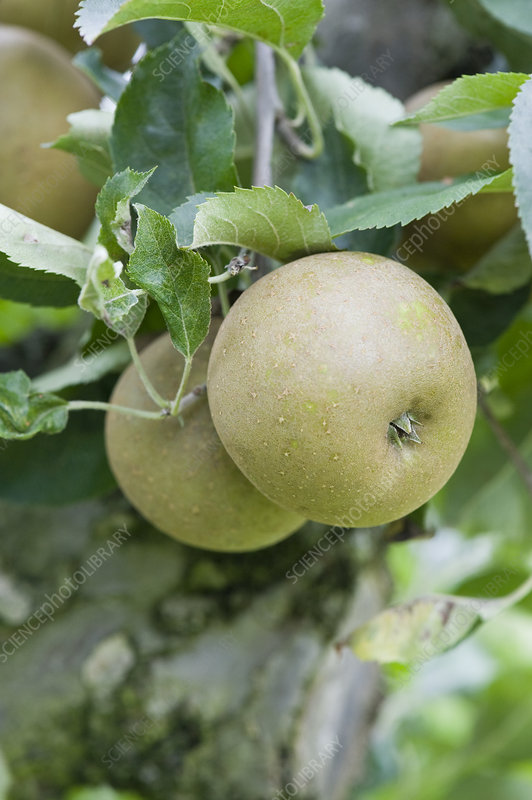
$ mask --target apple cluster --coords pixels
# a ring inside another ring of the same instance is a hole
[[[471,355],[459,325],[442,297],[422,277],[395,261],[368,253],[331,252],[304,257],[263,276],[240,296],[221,325],[214,319],[209,336],[195,357],[190,385],[206,382],[208,402],[200,400],[184,413],[183,427],[177,419],[148,420],[112,412],[108,414],[106,430],[109,459],[120,486],[136,508],[161,530],[188,544],[217,550],[236,551],[258,549],[288,536],[307,519],[345,527],[375,526],[397,519],[423,504],[444,485],[459,463],[470,437],[476,412],[476,380]],[[166,335],[144,350],[142,362],[156,388],[167,395],[179,385],[178,356]],[[134,369],[129,367],[118,383],[111,402],[145,409],[154,408]]]

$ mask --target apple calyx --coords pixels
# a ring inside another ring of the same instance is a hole
[[[417,443],[422,443],[414,426],[415,425],[422,425],[408,412],[404,412],[397,418],[388,424],[388,435],[394,445],[402,449],[404,441],[411,441]]]

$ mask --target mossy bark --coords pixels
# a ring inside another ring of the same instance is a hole
[[[90,502],[60,509],[27,509],[3,504],[0,508],[0,728],[5,769],[0,765],[0,800],[60,800],[73,785],[107,785],[137,793],[142,800],[266,800],[290,796],[295,785],[300,796],[314,800],[344,800],[361,774],[370,718],[381,691],[375,668],[334,647],[344,634],[380,607],[388,588],[374,533],[362,531],[319,540],[326,528],[312,524],[280,545],[252,555],[225,556],[188,548],[145,526],[119,497],[103,502]],[[290,571],[297,561],[300,578]]]

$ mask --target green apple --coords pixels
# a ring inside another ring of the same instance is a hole
[[[448,269],[460,271],[468,269],[517,223],[518,217],[512,192],[476,195],[446,210],[412,223],[405,228],[403,242],[397,254],[410,266],[422,269]],[[434,124],[421,124],[420,129],[423,141],[422,159],[418,177],[420,181],[435,181],[488,169],[501,171],[509,167],[508,135],[505,127],[467,131],[455,130]],[[413,113],[428,103],[447,83],[439,83],[430,86],[411,97],[406,104],[407,112]]]
[[[0,0],[0,23],[21,26],[43,34],[53,39],[74,54],[87,47],[74,24],[76,19],[75,14],[79,6],[79,0]],[[130,25],[100,36],[95,44],[102,49],[104,62],[113,69],[123,70],[127,68],[140,41]]]
[[[67,114],[87,108],[99,106],[100,95],[87,78],[71,64],[69,54],[56,43],[37,33],[19,27],[0,25],[0,173],[0,203],[10,207],[41,223],[74,237],[82,236],[93,218],[97,191],[79,172],[76,160],[70,155],[57,150],[43,149],[40,144],[53,141],[68,129]]]
[[[119,485],[134,507],[156,527],[183,543],[206,549],[222,551],[250,551],[270,545],[288,536],[304,523],[302,516],[274,505],[247,481],[224,450],[213,426],[205,396],[183,413],[184,427],[176,417],[152,420],[109,411],[106,420],[106,444],[110,465]],[[142,352],[142,362],[154,385],[162,395],[173,398],[180,382],[182,358],[173,347],[169,336],[163,335]],[[154,410],[154,406],[138,376],[136,369],[130,365],[118,382],[110,401],[115,404],[147,410]],[[189,383],[191,388],[205,383],[210,350],[219,322],[213,319],[210,335],[195,356]]]
[[[319,522],[352,527],[377,525],[399,518],[420,506],[442,487],[457,467],[469,440],[475,418],[477,390],[472,359],[460,327],[443,298],[416,273],[388,258],[362,253],[339,252],[308,256],[286,265],[258,280],[238,299],[223,324],[212,349],[208,373],[208,397],[214,424],[226,449],[247,478],[274,502]]]

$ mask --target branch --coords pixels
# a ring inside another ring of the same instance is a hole
[[[255,44],[255,70],[256,94],[255,155],[253,173],[253,185],[259,187],[273,185],[272,161],[276,116],[278,102],[275,78],[275,56],[270,47],[260,41]],[[255,261],[259,278],[268,271],[268,260],[263,256],[258,254]]]
[[[481,388],[479,391],[479,406],[491,429],[497,439],[500,446],[505,451],[525,485],[529,494],[532,498],[532,472],[516,445],[509,436],[491,410],[485,396],[484,392]]]
[[[277,101],[277,94],[275,80],[275,60],[273,51],[265,43],[257,42],[255,46],[255,72],[257,99],[256,113],[255,156],[253,175],[253,186],[271,186],[273,181],[272,170],[272,159]]]
[[[68,411],[89,410],[94,410],[108,412],[110,411],[146,419],[159,420],[167,419],[171,417],[170,409],[166,408],[155,411],[149,411],[117,405],[106,402],[81,400],[79,401],[70,401],[67,405]],[[179,414],[194,405],[202,398],[206,397],[207,389],[205,384],[200,384],[181,398],[177,412]]]
[[[200,398],[203,398],[207,396],[207,388],[206,384],[200,384],[195,387],[187,394],[182,398],[179,407],[179,412],[180,414],[188,408],[196,404]]]

